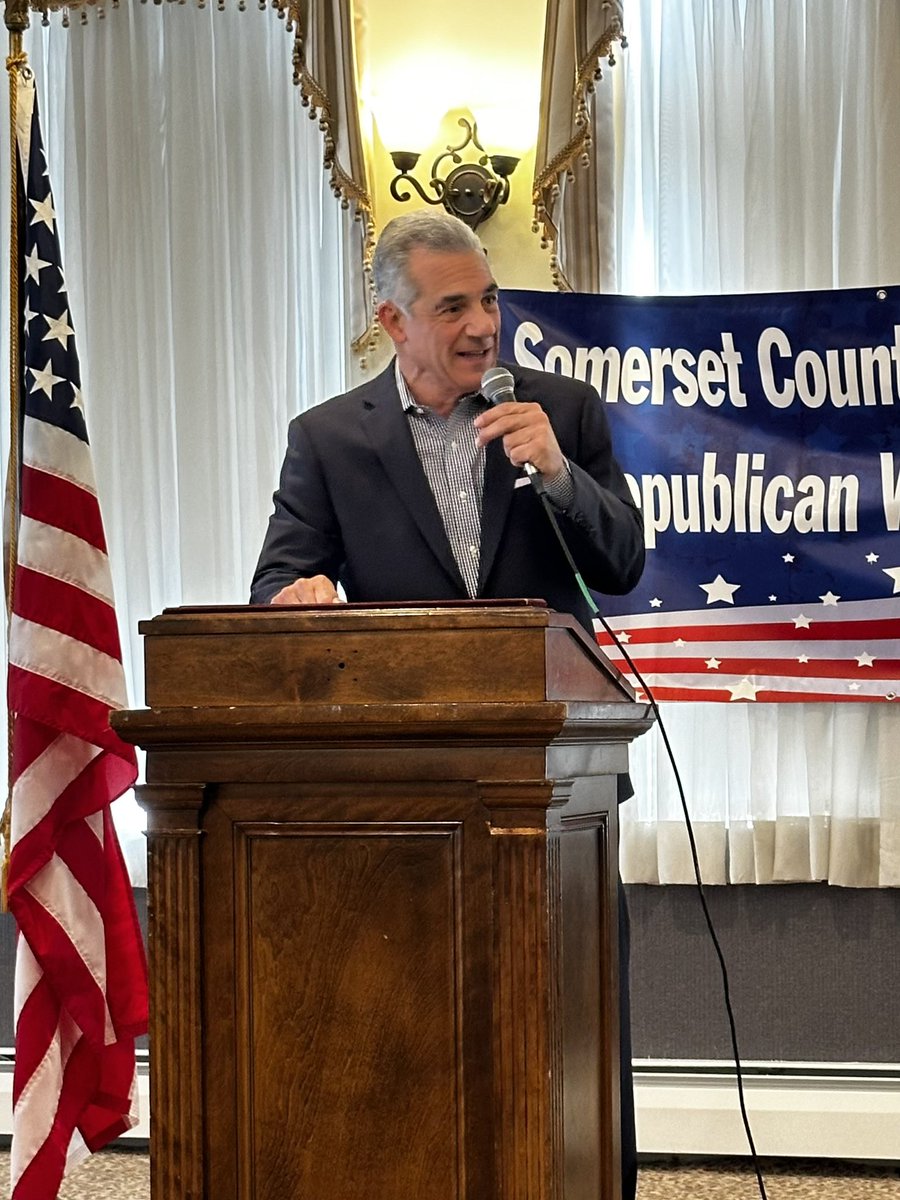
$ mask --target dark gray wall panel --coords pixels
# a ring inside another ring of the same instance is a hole
[[[800,884],[796,885],[711,887],[705,890],[729,970],[741,1056],[749,1060],[900,1062],[900,891],[859,890]],[[728,1059],[731,1054],[718,968],[694,887],[628,887],[632,932],[632,1000],[634,1057]]]
[[[900,892],[830,888],[821,884],[711,888],[706,893],[728,963],[742,1056],[748,1060],[900,1062]],[[628,887],[632,932],[632,1001],[635,1058],[729,1059],[730,1046],[716,961],[705,929],[696,892],[690,887]],[[0,1045],[12,1045],[13,922],[8,914],[0,914]],[[146,892],[135,893],[141,918],[145,918]]]

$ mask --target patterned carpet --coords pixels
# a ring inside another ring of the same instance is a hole
[[[121,1152],[107,1150],[92,1157],[74,1171],[64,1182],[59,1194],[59,1200],[149,1200],[150,1194],[149,1173],[149,1160],[147,1155],[126,1151]],[[8,1196],[9,1164],[9,1152],[3,1152],[0,1156],[0,1196]]]
[[[763,1163],[764,1182],[769,1200],[900,1200],[900,1170],[896,1167],[871,1167],[848,1163],[781,1160]],[[707,1164],[645,1164],[640,1167],[638,1200],[759,1200],[760,1194],[754,1173],[745,1163],[735,1160],[718,1160]]]
[[[772,1162],[765,1165],[765,1182],[769,1200],[864,1200],[900,1199],[900,1167],[868,1167],[855,1164],[800,1162]],[[743,1163],[732,1160],[719,1160],[714,1164],[646,1164],[641,1167],[638,1200],[758,1200],[759,1193],[754,1176]],[[149,1164],[145,1154],[107,1151],[96,1156],[79,1169],[65,1182],[59,1200],[149,1200]],[[8,1154],[0,1156],[0,1180],[8,1180]]]
[[[840,1163],[772,1162],[765,1165],[765,1182],[769,1200],[900,1200],[900,1167],[880,1168]],[[717,1160],[715,1164],[646,1164],[641,1166],[638,1200],[760,1200],[755,1178],[743,1163],[732,1160]],[[59,1200],[149,1200],[149,1163],[146,1155],[132,1152],[107,1151],[95,1156],[75,1172],[63,1185]],[[8,1154],[0,1154],[0,1194],[7,1195]]]

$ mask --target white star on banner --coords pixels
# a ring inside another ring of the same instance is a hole
[[[59,318],[55,318],[48,316],[44,317],[48,327],[48,331],[41,341],[56,340],[65,348],[69,337],[74,334],[74,330],[68,323],[68,312],[66,308]]]
[[[73,392],[73,398],[69,407],[79,409],[84,415],[83,398],[80,388],[70,381]]]
[[[871,552],[866,556],[866,562],[870,564],[876,563],[879,559],[879,555]]]
[[[849,690],[856,691],[860,690],[861,685],[857,682],[850,682],[848,685]]]
[[[728,583],[720,573],[711,583],[699,585],[701,589],[707,592],[707,605],[719,601],[734,604],[734,594],[742,585]]]
[[[798,657],[797,662],[800,664],[807,664],[809,661],[809,656],[803,654]]]
[[[41,270],[51,265],[49,261],[43,260],[39,257],[36,245],[31,254],[22,257],[26,267],[25,280],[32,279],[39,284],[39,276]]]
[[[655,597],[649,601],[650,607],[655,608],[661,607],[662,603],[661,598]]]
[[[777,600],[777,595],[771,594],[768,598],[770,602],[776,602]]]
[[[23,311],[24,329],[27,335],[30,323],[38,313],[30,308],[30,298],[25,301],[27,302]]]
[[[882,568],[883,572],[889,576],[893,581],[893,590],[892,594],[897,594],[900,590],[900,567],[895,567],[891,568]]]
[[[875,660],[873,656],[866,652],[865,652],[856,657],[857,664],[861,667],[872,667]]]
[[[738,684],[730,687],[732,701],[743,699],[755,701],[757,692],[761,690],[760,686],[752,683],[747,676]]]
[[[679,648],[683,648],[686,644],[683,638],[679,638],[675,640],[674,645]]]
[[[796,628],[810,628],[810,619],[801,613],[797,617],[793,618],[793,622]]]
[[[836,606],[841,597],[835,594],[829,590],[827,593],[819,597],[819,598],[825,606]]]
[[[33,225],[43,222],[52,232],[56,214],[53,208],[52,196],[49,192],[43,201],[39,201],[29,198],[29,202],[35,210],[35,215],[30,223]]]
[[[48,398],[52,401],[52,391],[55,384],[64,381],[63,377],[54,375],[52,369],[52,362],[48,359],[46,366],[42,371],[34,367],[27,368],[32,372],[34,383],[30,390],[33,393],[40,389],[44,391]]]
[[[617,633],[617,637],[620,642],[628,644],[631,640],[631,635],[626,631],[621,631]]]
[[[708,670],[715,670],[719,668],[721,660],[714,657],[704,661]]]
[[[788,553],[783,556],[783,561],[786,563],[793,563],[795,560],[795,555]]]

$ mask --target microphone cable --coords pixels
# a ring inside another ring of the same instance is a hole
[[[731,999],[729,978],[724,955],[708,905],[701,876],[699,857],[683,784],[668,734],[657,701],[626,648],[599,609],[576,564],[559,525],[556,513],[546,495],[543,478],[536,472],[530,475],[531,483],[545,511],[577,584],[590,609],[620,652],[633,675],[646,695],[660,731],[668,759],[672,767],[686,827],[697,891],[706,925],[719,965],[735,1069],[740,1112],[761,1200],[768,1200],[764,1179],[753,1136],[746,1105],[742,1067],[738,1046],[737,1030]]]

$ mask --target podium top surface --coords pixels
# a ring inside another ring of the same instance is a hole
[[[198,632],[218,632],[265,628],[270,624],[281,633],[289,628],[303,631],[328,628],[383,628],[414,619],[421,628],[493,626],[507,626],[510,622],[545,627],[549,624],[569,623],[579,628],[573,617],[550,610],[542,599],[517,599],[437,602],[413,601],[386,603],[366,602],[282,605],[203,605],[166,608],[158,617],[139,623],[139,631],[144,634],[171,633],[183,630],[189,621]]]
[[[139,626],[145,638],[146,704],[157,707],[330,703],[335,704],[529,702],[553,700],[632,701],[634,696],[627,682],[573,617],[548,609],[541,601],[514,601],[431,603],[192,607],[169,609]]]

